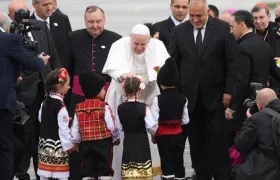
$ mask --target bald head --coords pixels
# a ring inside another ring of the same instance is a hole
[[[275,91],[269,88],[265,88],[260,91],[258,93],[256,97],[256,103],[263,107],[265,107],[272,101],[277,99],[277,95],[276,95]]]
[[[219,17],[219,19],[229,23],[230,22],[231,14],[227,12],[222,13]]]
[[[14,13],[18,11],[19,9],[28,10],[28,8],[24,0],[11,0],[11,1],[8,6],[9,16],[13,21],[14,19]]]
[[[208,6],[206,0],[191,0],[191,1],[189,5],[189,19],[194,28],[203,28],[204,24],[205,25],[208,18]]]
[[[9,16],[3,13],[0,13],[0,26],[5,32],[9,32],[9,29],[11,21],[9,17],[7,17]]]

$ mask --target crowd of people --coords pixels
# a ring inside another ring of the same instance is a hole
[[[166,180],[262,180],[280,180],[280,102],[276,95],[280,87],[280,70],[276,62],[280,57],[280,32],[279,28],[280,4],[275,7],[276,22],[271,21],[271,16],[268,6],[263,3],[256,3],[251,11],[229,9],[221,13],[215,5],[208,4],[206,0],[170,0],[171,14],[168,19],[153,24],[149,23],[138,24],[133,27],[129,36],[123,37],[117,33],[105,28],[105,13],[102,8],[94,5],[86,7],[84,16],[85,28],[73,31],[68,17],[57,6],[56,0],[32,0],[33,14],[29,14],[29,10],[24,0],[11,0],[8,5],[8,14],[0,13],[0,83],[5,84],[0,90],[0,113],[2,122],[0,130],[0,177],[6,180],[12,180],[14,176],[21,180],[31,180],[28,171],[32,158],[37,180],[59,179],[82,180],[98,179],[103,180],[161,179]],[[13,133],[14,118],[20,109],[24,109],[29,119],[21,124],[23,129],[20,135]],[[186,177],[184,162],[185,142],[189,141],[193,173],[192,177]],[[36,27],[25,33],[25,38],[37,42],[35,54],[14,30],[20,27]],[[30,18],[20,18],[19,13],[28,13]]]

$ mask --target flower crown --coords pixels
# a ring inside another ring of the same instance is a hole
[[[61,68],[60,70],[60,74],[58,76],[58,82],[60,83],[64,83],[67,79],[69,77],[69,73],[68,72],[65,68]]]
[[[135,77],[139,79],[141,83],[140,84],[140,88],[141,90],[145,89],[145,82],[144,78],[139,75],[135,75],[137,76],[132,76],[130,77]],[[122,87],[124,88],[125,79],[121,84]]]

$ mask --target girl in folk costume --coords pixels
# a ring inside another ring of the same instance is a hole
[[[74,117],[73,124],[71,131],[73,136],[75,137],[74,142],[80,143],[80,150],[82,157],[82,165],[81,172],[84,180],[99,179],[110,180],[113,173],[111,166],[112,156],[112,152],[113,144],[117,145],[120,143],[119,136],[120,123],[116,122],[111,109],[107,103],[103,101],[105,96],[105,92],[104,87],[106,83],[105,79],[97,73],[92,71],[88,71],[83,73],[79,77],[79,81],[83,92],[86,98],[84,102],[77,104]]]
[[[154,143],[157,143],[161,161],[162,177],[163,180],[173,180],[175,179],[180,180],[185,180],[184,153],[185,145],[184,138],[182,134],[182,125],[186,125],[189,121],[188,110],[187,106],[188,102],[185,96],[178,92],[176,86],[179,82],[179,76],[176,65],[173,59],[169,58],[166,61],[163,67],[159,71],[157,79],[158,83],[162,89],[162,93],[155,98],[151,110],[152,115],[153,119],[157,121],[158,127],[156,135],[152,138]]]
[[[56,178],[60,180],[67,180],[69,176],[68,154],[78,149],[72,142],[71,137],[69,126],[69,118],[67,110],[65,105],[63,101],[63,96],[66,94],[70,87],[69,85],[70,79],[67,70],[63,68],[57,69],[51,72],[46,79],[46,87],[48,94],[43,102],[39,111],[39,116],[38,118],[41,123],[40,135],[39,140],[38,163],[38,170],[37,172],[40,177],[40,180],[47,180],[50,178]]]
[[[146,86],[140,81],[139,77],[126,77],[123,83],[123,87],[126,94],[128,100],[118,106],[116,118],[120,120],[124,134],[123,150],[121,170],[122,168],[122,179],[126,180],[139,179],[153,179],[152,165],[150,148],[149,141],[146,128],[150,134],[154,135],[157,129],[157,124],[153,120],[149,109],[146,104],[137,101],[141,91]]]

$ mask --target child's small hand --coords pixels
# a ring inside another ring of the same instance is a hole
[[[78,147],[78,145],[76,143],[71,149],[67,150],[67,153],[70,154],[76,151],[79,152]]]
[[[117,139],[117,140],[113,142],[114,147],[116,145],[117,147],[120,143],[120,139]]]
[[[156,139],[155,135],[154,137],[153,135],[151,138],[153,144],[157,144]]]

